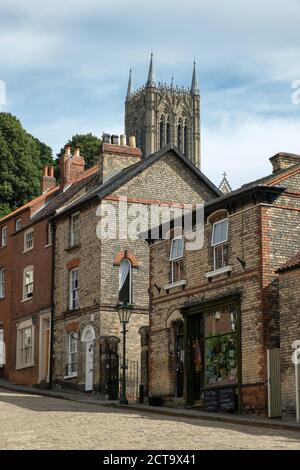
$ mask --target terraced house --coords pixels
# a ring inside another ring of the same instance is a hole
[[[128,328],[128,345],[127,349],[129,398],[137,396],[137,388],[140,382],[141,333],[148,324],[149,306],[148,288],[149,284],[149,249],[147,243],[137,236],[133,239],[125,227],[134,224],[138,212],[144,215],[144,230],[150,226],[151,209],[174,206],[181,208],[183,203],[195,203],[213,200],[222,193],[178,150],[169,146],[147,157],[142,157],[141,150],[135,147],[135,138],[130,139],[131,145],[127,145],[123,136],[120,145],[116,136],[110,140],[105,135],[100,154],[99,168],[90,187],[79,197],[71,203],[59,208],[52,220],[56,234],[55,257],[54,306],[55,304],[53,347],[53,381],[57,386],[70,387],[86,391],[97,390],[103,397],[118,398],[119,357],[121,348],[120,324],[116,307],[119,302],[133,304],[133,309]],[[102,237],[99,233],[99,223],[106,212],[106,223],[117,229],[111,237]]]
[[[224,411],[266,414],[271,417],[281,415],[279,282],[277,269],[300,249],[300,155],[280,153],[270,159],[274,170],[270,175],[205,204],[204,246],[200,249],[191,251],[186,249],[185,236],[173,230],[171,240],[153,240],[149,231],[150,255],[150,319],[149,342],[149,395],[152,402],[171,401],[199,406],[209,411]],[[285,294],[285,322],[281,332],[283,336],[293,314],[289,309],[289,299]],[[284,365],[287,360],[284,351]]]

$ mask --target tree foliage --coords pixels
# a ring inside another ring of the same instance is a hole
[[[90,168],[96,164],[99,154],[99,148],[101,143],[101,139],[91,133],[86,134],[77,134],[72,137],[67,143],[71,146],[71,151],[73,154],[75,146],[80,146],[80,153],[85,159],[86,168]],[[57,156],[59,160],[64,151],[63,147],[60,152]]]
[[[19,120],[14,116],[9,113],[2,112],[0,115],[0,217],[19,207],[38,195],[40,188],[40,178],[43,165],[48,164],[53,164],[51,148],[32,136],[24,130]]]

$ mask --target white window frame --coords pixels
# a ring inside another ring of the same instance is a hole
[[[4,331],[2,327],[0,327],[0,368],[4,367],[4,366],[6,363],[6,351],[4,337]]]
[[[79,268],[77,267],[69,271],[69,310],[75,310],[79,308]],[[77,279],[77,287],[75,287],[75,283]]]
[[[73,247],[78,245],[80,240],[80,212],[76,212],[70,216],[70,246]],[[77,222],[73,223],[75,219]]]
[[[31,319],[21,323],[17,325],[17,332],[16,365],[16,370],[34,366],[34,325]],[[24,361],[26,354],[23,350],[26,348],[24,335],[26,330],[30,329],[31,331],[30,356],[30,360],[28,362]]]
[[[5,269],[4,267],[0,267],[0,299],[6,298],[5,297]]]
[[[29,266],[25,268],[23,272],[23,301],[27,301],[32,299],[33,295],[34,288],[34,268],[33,266]],[[32,282],[26,284],[26,276],[28,272],[32,272]],[[32,283],[32,286],[31,291],[27,290],[27,286],[31,285]],[[32,295],[27,295],[31,293]]]
[[[22,219],[20,218],[16,220],[15,225],[15,230],[17,231],[21,230],[22,226]]]
[[[33,249],[34,247],[34,230],[32,227],[24,232],[24,253],[29,251]],[[31,236],[29,240],[28,236],[29,234],[32,234],[32,238]],[[31,239],[31,242],[29,246],[28,243],[30,241]]]
[[[78,338],[74,337],[74,333],[78,334],[77,333],[76,331],[71,331],[73,332],[68,333],[68,357],[67,372],[67,376],[65,377],[75,377],[77,376],[78,368]],[[71,366],[74,366],[75,364],[74,370],[71,370]],[[74,346],[74,350],[71,350],[72,345]],[[74,355],[75,356],[75,360],[73,360]]]
[[[218,221],[213,224],[212,237],[211,244],[213,248],[213,263],[214,271],[218,271],[218,270],[226,268],[227,266],[229,266],[224,264],[224,247],[226,246],[228,250],[228,238],[229,222],[228,218],[225,218]],[[216,242],[214,240],[216,227],[222,224],[224,224],[225,221],[226,223],[226,234],[224,238]],[[217,268],[216,263],[216,250],[222,249],[222,266]]]
[[[170,257],[169,257],[171,265],[171,284],[173,284],[182,281],[182,279],[175,279],[175,268],[181,261],[183,259],[185,246],[184,242],[184,238],[181,236],[177,236],[179,237],[174,237],[171,242],[170,253]],[[172,256],[173,248],[174,243],[175,245],[176,240],[182,240],[183,244],[182,250],[182,254],[177,256]]]
[[[1,247],[6,247],[7,245],[7,226],[5,226],[1,228]]]

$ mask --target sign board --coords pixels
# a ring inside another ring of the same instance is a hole
[[[228,411],[235,410],[235,392],[234,388],[225,388],[219,390],[219,402],[220,410],[223,411]]]
[[[214,412],[218,412],[219,410],[219,390],[217,389],[212,389],[208,390],[205,390],[204,395],[204,407],[205,411]]]

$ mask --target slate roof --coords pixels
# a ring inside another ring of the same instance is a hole
[[[168,145],[159,151],[145,158],[143,158],[136,163],[128,167],[127,167],[110,178],[102,184],[92,189],[72,204],[65,208],[56,215],[58,216],[74,210],[84,204],[95,198],[101,199],[110,194],[125,184],[140,173],[159,160],[163,156],[169,152],[174,152],[198,177],[205,185],[209,187],[216,197],[220,196],[222,194],[220,190],[197,168],[175,147]]]
[[[283,264],[278,268],[277,272],[283,272],[297,268],[300,268],[300,250],[298,253]]]

